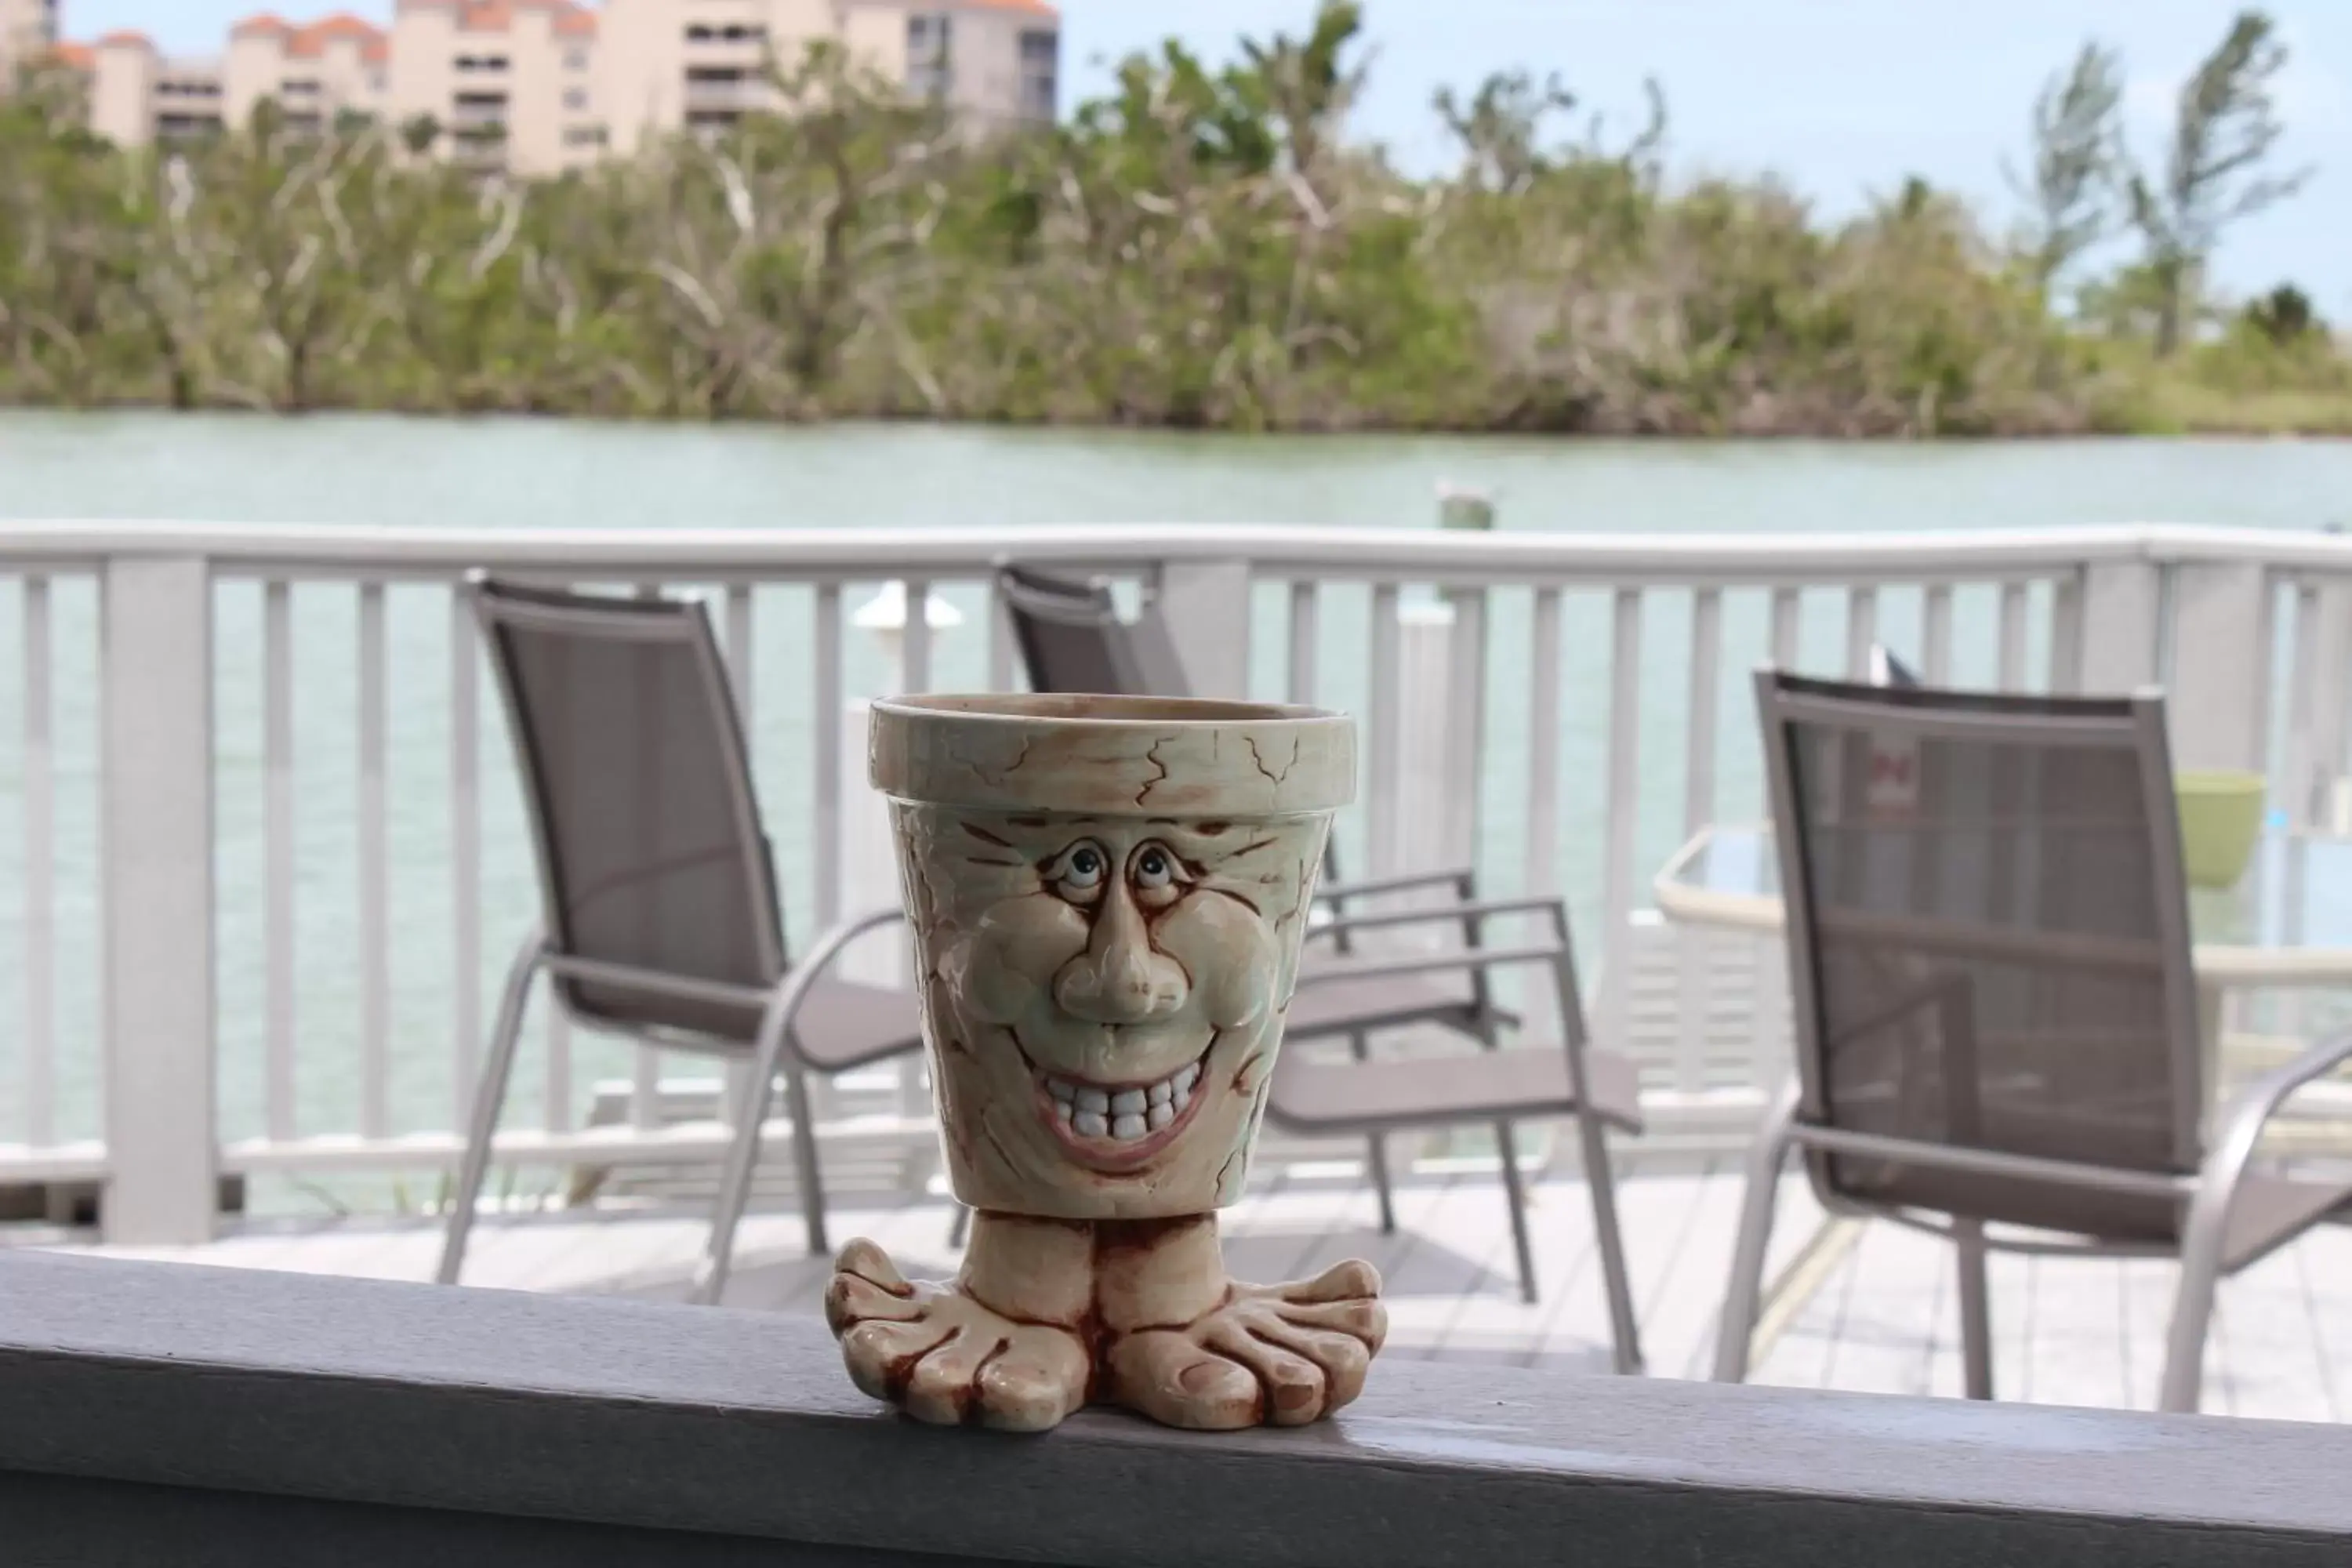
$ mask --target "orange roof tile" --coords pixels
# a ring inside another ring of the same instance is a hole
[[[121,29],[105,34],[97,42],[96,47],[136,47],[152,50],[154,46],[148,35],[134,29]]]
[[[283,34],[293,31],[289,25],[273,14],[261,13],[245,18],[233,26],[230,33],[233,37],[257,35],[268,33]]]
[[[365,63],[382,66],[389,61],[389,39],[380,37],[365,44],[361,56]]]
[[[594,12],[576,5],[563,5],[557,7],[552,30],[556,36],[571,37],[594,37],[598,31],[598,17]]]
[[[1058,9],[1045,0],[961,0],[961,4],[975,8],[1014,11],[1044,16],[1058,17]]]
[[[48,51],[48,58],[69,69],[88,74],[95,69],[95,51],[90,46],[70,43],[58,43]]]
[[[475,0],[460,6],[457,29],[466,32],[490,32],[502,33],[509,30],[511,23],[511,6],[504,0]]]
[[[372,47],[384,42],[385,35],[369,23],[348,13],[337,13],[303,27],[294,34],[289,45],[288,53],[296,58],[317,58],[331,41],[348,39],[359,43],[362,56]]]

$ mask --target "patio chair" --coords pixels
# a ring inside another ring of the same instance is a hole
[[[806,1074],[835,1074],[920,1047],[914,994],[852,984],[830,976],[830,964],[852,939],[904,917],[895,909],[845,921],[823,933],[796,964],[787,959],[771,848],[760,820],[740,722],[705,605],[697,599],[591,595],[509,584],[474,574],[467,583],[509,718],[540,871],[544,922],[516,951],[480,1074],[437,1273],[442,1283],[457,1281],[509,1081],[530,988],[544,970],[555,1001],[579,1025],[748,1068],[693,1299],[714,1301],[724,1286],[775,1079],[783,1079],[810,1252],[825,1254],[824,1203]]]
[[[1269,1093],[1267,1115],[1295,1131],[1365,1135],[1383,1234],[1394,1230],[1393,1195],[1383,1138],[1388,1131],[1488,1122],[1495,1128],[1523,1300],[1535,1301],[1537,1288],[1524,1184],[1516,1156],[1514,1120],[1572,1115],[1579,1125],[1609,1287],[1620,1370],[1639,1367],[1601,1121],[1639,1131],[1638,1085],[1630,1063],[1588,1047],[1568,947],[1566,907],[1559,899],[1483,900],[1467,868],[1348,883],[1339,876],[1335,850],[1328,847],[1318,900],[1329,915],[1313,927],[1286,1026],[1286,1040],[1345,1037],[1355,1062],[1324,1068],[1286,1052]],[[1191,690],[1171,637],[1151,605],[1132,623],[1119,618],[1108,588],[1000,563],[996,583],[1035,689],[1184,696]],[[1501,1027],[1518,1021],[1494,1003],[1489,972],[1508,963],[1549,961],[1555,965],[1567,1043],[1564,1054],[1531,1048],[1496,1052]],[[1422,1061],[1370,1061],[1371,1032],[1423,1024],[1444,1026],[1475,1038],[1491,1054]],[[1358,932],[1415,926],[1458,926],[1465,945],[1444,952],[1363,957],[1354,947]],[[1549,913],[1556,925],[1551,946],[1538,950],[1486,949],[1484,928],[1490,920]],[[1444,889],[1452,901],[1425,909],[1352,914],[1354,900],[1421,888]]]
[[[1893,1220],[1949,1238],[1957,1248],[1965,1387],[1970,1399],[1993,1395],[1986,1261],[1989,1247],[2049,1255],[2175,1256],[2180,1266],[2159,1400],[2166,1411],[2195,1410],[2216,1284],[2346,1206],[2352,1178],[2318,1179],[2252,1162],[2264,1124],[2294,1092],[2352,1059],[2352,1038],[2324,1044],[2253,1084],[2206,1130],[2206,1078],[2162,698],[2034,698],[1814,681],[1765,670],[1758,688],[1787,917],[1799,1071],[1755,1143],[1715,1363],[1718,1381],[1744,1378],[1780,1169],[1795,1149],[1823,1206],[1834,1213]]]

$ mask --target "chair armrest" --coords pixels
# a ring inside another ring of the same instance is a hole
[[[2222,1176],[2221,1189],[2231,1190],[2257,1148],[2264,1126],[2294,1092],[2352,1062],[2352,1034],[2319,1044],[2293,1061],[2253,1081],[2233,1102],[2223,1118],[2203,1163],[2204,1189],[2197,1201],[2201,1205],[2215,1186],[2214,1176]]]
[[[830,965],[845,947],[858,937],[887,925],[905,922],[908,919],[902,907],[876,908],[838,921],[823,931],[800,963],[789,965],[789,973],[822,971]]]
[[[1559,897],[1533,896],[1470,900],[1446,906],[1401,910],[1386,910],[1364,915],[1334,917],[1309,927],[1307,940],[1342,932],[1421,924],[1458,923],[1469,920],[1550,912],[1564,922],[1564,902]]]
[[[1345,983],[1369,978],[1452,972],[1475,972],[1512,964],[1558,962],[1567,952],[1559,942],[1507,947],[1464,949],[1434,953],[1404,954],[1318,965],[1313,971],[1302,971],[1297,984],[1301,987]]]
[[[779,1032],[783,1050],[800,1066],[808,1066],[793,1046],[793,1026],[799,1011],[814,984],[854,940],[878,928],[908,920],[903,908],[895,907],[872,910],[843,920],[824,930],[801,962],[790,965],[769,1001],[761,1028],[762,1039],[772,1037],[771,1031]]]
[[[1314,895],[1316,902],[1338,902],[1349,899],[1440,886],[1453,886],[1460,889],[1463,897],[1471,897],[1476,876],[1472,868],[1463,867],[1439,870],[1406,873],[1380,878],[1356,879],[1318,888]]]

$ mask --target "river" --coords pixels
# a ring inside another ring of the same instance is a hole
[[[1615,531],[1898,531],[2160,521],[2299,529],[2352,521],[2352,441],[2112,440],[1900,445],[1578,441],[1476,437],[1271,437],[922,426],[707,427],[551,421],[0,412],[0,521],[56,518],[523,527],[726,527],[1215,521],[1415,527],[1432,523],[1433,487],[1444,480],[1496,489],[1502,528]]]

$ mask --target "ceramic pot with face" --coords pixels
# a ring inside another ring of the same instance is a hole
[[[1354,729],[1346,716],[1298,707],[1110,697],[934,697],[897,698],[874,706],[871,778],[889,800],[915,943],[948,1172],[957,1198],[982,1212],[1070,1220],[1130,1220],[1206,1214],[1238,1199],[1258,1128],[1331,817],[1354,792]]]

